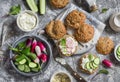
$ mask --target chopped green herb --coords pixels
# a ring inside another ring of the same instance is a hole
[[[91,60],[93,59],[93,55],[91,54],[90,53],[88,57],[90,61]]]
[[[108,74],[109,72],[107,70],[103,69],[104,70],[99,70],[98,74]]]
[[[105,13],[108,9],[107,8],[103,8],[102,11],[102,13]]]
[[[25,42],[20,42],[17,47],[19,50],[23,50],[24,49],[26,45]]]
[[[61,45],[64,46],[66,45],[66,40],[64,39],[61,40]]]
[[[19,4],[18,6],[12,6],[10,9],[10,10],[9,14],[12,15],[16,15],[20,12],[21,8]]]

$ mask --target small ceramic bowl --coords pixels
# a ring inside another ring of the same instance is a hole
[[[38,20],[38,16],[33,11],[27,10],[23,11],[18,15],[18,17],[17,17],[17,25],[20,30],[24,31],[24,32],[31,32],[31,31],[34,31],[37,28],[38,25],[38,22],[39,20]],[[27,25],[27,24],[30,24],[30,25]],[[30,26],[32,26],[31,29]],[[27,18],[27,16],[29,17]],[[34,25],[32,26],[32,24]],[[33,24],[34,21],[34,24]],[[21,21],[22,20],[22,21]],[[31,23],[32,22],[32,23]]]
[[[120,32],[120,13],[114,13],[110,18],[109,22],[110,26],[114,31],[119,32]]]
[[[10,61],[14,69],[20,74],[26,76],[32,76],[36,75],[41,74],[47,69],[49,64],[51,60],[52,52],[50,45],[46,40],[44,36],[43,38],[42,34],[41,36],[33,35],[26,35],[22,36],[15,41],[12,45],[13,48],[14,46],[14,48],[21,42],[25,41],[29,38],[31,37],[37,39],[35,40],[43,42],[46,48],[47,53],[48,57],[48,58],[47,62],[43,63],[41,66],[41,70],[38,72],[32,72],[26,73],[19,70],[18,69],[14,63],[14,62],[15,61],[11,60]],[[10,59],[12,59],[15,55],[11,49],[10,52]]]
[[[117,51],[118,47],[120,47],[120,44],[116,45],[116,46],[114,50],[114,55],[118,62],[119,61],[120,63],[120,58],[118,58]]]
[[[61,73],[59,74],[64,74],[68,76],[70,80],[70,82],[73,82],[72,76],[68,73],[64,71],[59,71],[55,72],[52,76],[50,80],[50,82],[53,82],[54,77],[58,74]]]
[[[117,27],[120,28],[120,13],[118,13],[114,18],[114,22]]]

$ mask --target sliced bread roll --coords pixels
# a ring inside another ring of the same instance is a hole
[[[86,73],[91,74],[95,73],[97,70],[99,66],[100,61],[99,57],[98,57],[95,55],[89,54],[85,54],[80,58],[79,62],[79,66],[80,70]]]
[[[77,52],[78,47],[78,43],[74,38],[74,37],[70,35],[66,35],[61,39],[59,40],[57,44],[59,52],[60,52],[61,56],[70,56],[74,54],[75,54],[76,50]]]

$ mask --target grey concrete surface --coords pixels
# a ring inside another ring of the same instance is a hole
[[[9,60],[9,55],[8,46],[5,42],[2,48],[4,51],[4,61],[0,63],[0,82],[50,82],[50,79],[54,72],[62,70],[66,71],[64,68],[52,59],[52,60],[48,68],[43,74],[31,77],[25,77],[21,75],[18,74],[11,66]],[[120,33],[117,33],[113,31],[110,27],[108,22],[109,18],[112,14],[116,12],[120,12],[120,0],[97,0],[98,10],[90,14],[97,18],[99,20],[105,23],[106,25],[106,27],[102,35],[103,36],[107,36],[111,38],[114,42],[116,46],[119,42],[120,44]],[[29,9],[25,2],[25,0],[0,0],[0,33],[1,31],[2,26],[4,23],[8,25],[8,29],[7,36],[4,40],[11,44],[16,38],[24,34],[28,34],[26,33],[24,33],[17,29],[16,28],[16,17],[18,16],[1,17],[4,16],[8,13],[11,6],[15,5],[20,4],[22,8],[22,11],[26,9]],[[111,60],[113,63],[113,68],[111,69],[105,68],[101,65],[100,64],[100,69],[106,69],[110,72],[109,73],[108,75],[103,75],[103,74],[96,76],[94,80],[90,82],[120,82],[120,63],[116,61],[113,55],[114,55],[113,53],[107,56],[105,56],[101,55],[96,52],[95,47],[89,52],[97,54],[101,59],[101,60],[106,58]],[[62,11],[64,11],[64,9],[56,10],[53,9],[49,4],[48,0],[47,1],[47,11],[45,15],[42,15],[44,16],[38,14],[39,20],[39,29],[45,28],[44,27],[43,23],[47,21],[45,20],[49,21],[53,19]],[[78,61],[80,57],[80,56],[81,55],[77,56],[66,58],[66,61],[70,64],[72,68],[76,71],[88,81],[90,81],[90,78],[94,76],[94,74],[92,75],[88,75],[81,72],[78,68]],[[103,13],[101,13],[101,12],[103,8],[108,8],[107,12]],[[74,79],[73,79],[74,81],[72,82],[79,82]],[[53,47],[53,51],[55,54],[55,50]],[[74,3],[73,0],[71,0],[71,3]],[[52,42],[51,45],[53,45]]]

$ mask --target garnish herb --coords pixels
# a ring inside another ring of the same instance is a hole
[[[19,5],[15,6],[13,6],[10,8],[9,15],[17,15],[19,12],[20,14],[21,6]]]
[[[99,70],[98,74],[109,74],[109,72],[107,70],[103,69],[104,70]]]
[[[107,8],[103,8],[102,11],[102,13],[105,13],[108,9]]]

